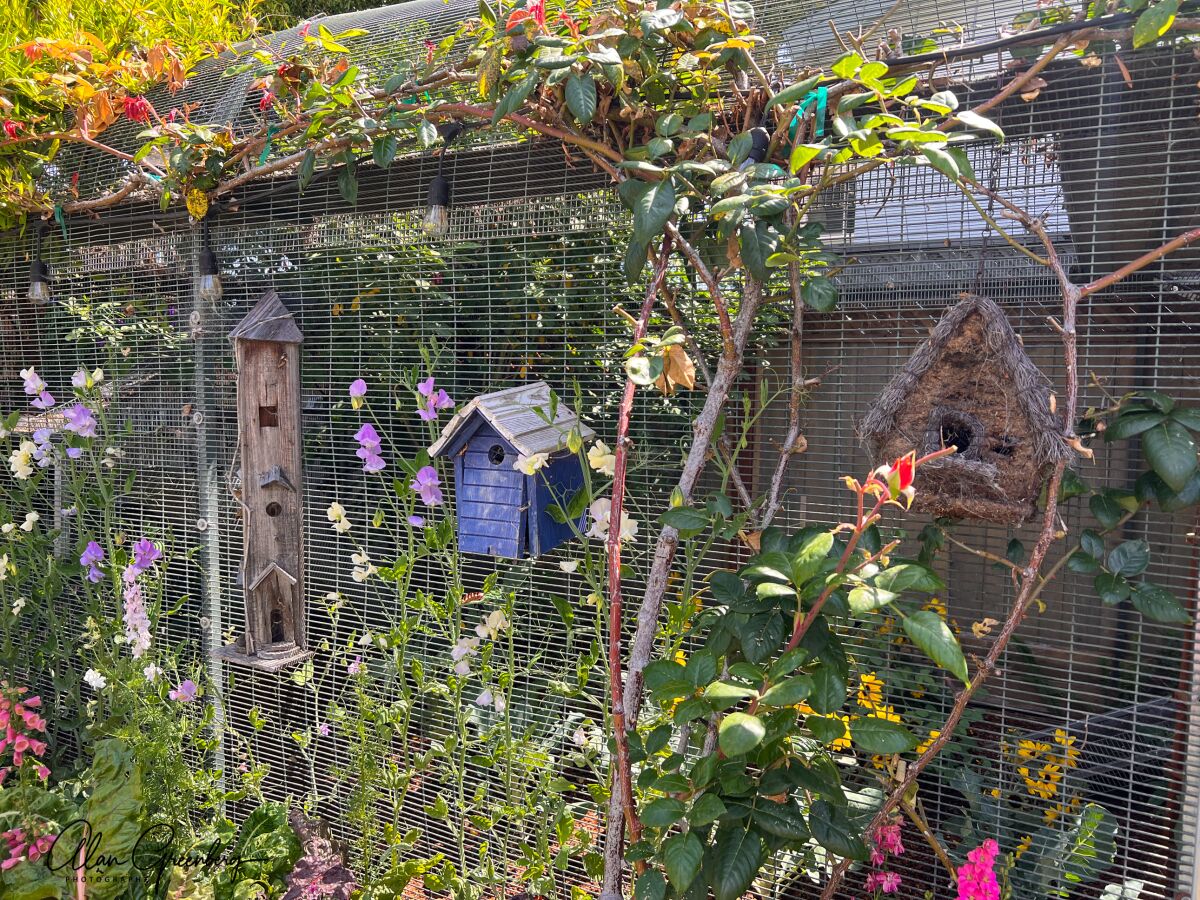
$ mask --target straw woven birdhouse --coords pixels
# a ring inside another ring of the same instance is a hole
[[[920,455],[953,445],[957,453],[922,466],[917,477],[915,507],[935,515],[1016,524],[1032,515],[1049,467],[1069,455],[1060,421],[1051,410],[1049,382],[1027,355],[1001,308],[989,299],[969,295],[945,313],[928,338],[882,392],[860,426],[861,436],[876,463],[887,462],[915,448]]]

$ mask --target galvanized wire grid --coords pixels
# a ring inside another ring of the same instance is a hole
[[[541,377],[567,397],[578,384],[590,422],[610,444],[626,329],[610,308],[639,299],[618,276],[626,216],[589,166],[545,145],[493,146],[476,133],[476,147],[449,159],[456,203],[449,239],[431,242],[418,228],[433,159],[413,153],[382,174],[364,166],[358,208],[346,207],[328,176],[298,196],[286,185],[252,189],[236,211],[219,212],[212,231],[227,290],[217,308],[192,300],[197,233],[177,218],[114,213],[48,240],[58,296],[105,304],[114,321],[134,328],[120,412],[134,427],[125,464],[139,472],[139,491],[122,513],[142,522],[142,530],[200,552],[170,569],[169,597],[188,599],[165,637],[211,647],[241,628],[240,521],[228,484],[236,438],[235,379],[226,335],[268,285],[280,291],[302,328],[309,638],[320,668],[363,632],[387,630],[396,613],[394,597],[351,580],[350,542],[333,534],[323,511],[334,499],[345,506],[375,563],[389,563],[393,524],[371,527],[370,515],[398,470],[366,477],[354,456],[353,433],[365,418],[349,409],[345,388],[355,376],[369,380],[375,422],[391,443],[389,456],[411,455],[429,442],[399,379],[424,373],[418,348],[437,342],[443,351],[434,375],[460,404],[478,393]],[[1191,891],[1200,772],[1191,633],[1149,624],[1129,609],[1103,607],[1079,578],[1068,578],[1029,620],[983,701],[984,716],[972,733],[1000,788],[1022,788],[999,747],[1067,727],[1084,748],[1079,767],[1065,774],[1060,789],[1103,804],[1120,822],[1120,854],[1109,880],[1145,881],[1145,897]],[[849,188],[843,206],[822,210],[831,243],[854,260],[841,276],[843,299],[838,312],[805,319],[804,361],[809,374],[828,373],[804,410],[809,448],[790,469],[785,524],[835,520],[847,513],[838,475],[865,472],[871,463],[857,446],[856,426],[873,398],[961,290],[983,292],[1003,305],[1037,365],[1060,385],[1060,342],[1045,320],[1060,304],[1047,274],[1007,247],[943,178],[925,169],[881,169]],[[971,149],[979,179],[1042,215],[1076,272],[1105,271],[1180,230],[1197,206],[1187,153],[1195,133],[1194,60],[1164,51],[1132,66],[1137,78],[1129,88],[1110,65],[1058,64],[1042,97],[1003,111],[1010,142]],[[1197,273],[1171,262],[1081,309],[1080,350],[1086,405],[1146,387],[1196,400]],[[561,753],[592,703],[558,696],[548,687],[588,650],[586,586],[557,565],[580,550],[571,544],[538,561],[513,565],[471,558],[468,588],[496,569],[518,596],[517,641],[534,668],[519,680],[513,703],[551,753]],[[308,763],[291,737],[329,719],[328,707],[290,679],[219,667],[232,726],[249,734],[253,755],[272,766],[263,790],[277,799],[335,788],[329,772],[350,762],[336,726]],[[2,369],[9,406],[21,401],[17,370],[34,361],[48,381],[63,385],[77,365],[103,363],[109,348],[69,336],[79,321],[60,306],[35,311],[23,299],[29,241],[10,235],[5,250]],[[672,481],[696,396],[667,401],[645,397],[634,416],[638,466],[631,480],[643,529],[634,555],[648,552],[655,504]],[[888,5],[773,3],[759,7],[781,68],[828,61],[839,53],[826,22],[869,25]],[[446,34],[472,4],[419,3],[329,20],[331,30],[367,27],[355,51],[375,66],[421,51],[421,40]],[[947,606],[970,647],[972,621],[1002,617],[1012,592],[1007,573],[953,549],[947,554]],[[1012,19],[1018,4],[904,4],[884,24],[909,36],[952,24],[942,44],[991,38]],[[1153,514],[1127,529],[1155,547],[1150,576],[1194,606],[1197,570],[1190,523]],[[910,828],[901,897],[954,895]],[[766,485],[787,412],[778,402],[755,430],[746,476]],[[197,78],[189,93],[250,127],[254,108],[211,73]],[[425,810],[438,789],[433,776],[404,810],[404,824],[423,828],[421,852],[446,850],[447,833]],[[744,381],[782,385],[787,357],[773,334]],[[1080,473],[1092,483],[1122,485],[1136,459],[1106,452]],[[962,804],[948,778],[927,779],[921,793],[936,825]],[[88,155],[59,164],[64,179],[76,164],[94,190],[120,180],[120,167]],[[1001,552],[1014,536],[1030,543],[1031,530],[978,526],[963,531],[965,541]],[[902,654],[871,634],[855,634],[885,679]],[[985,79],[971,90],[986,95],[997,60],[955,64],[954,75]],[[813,893],[807,881],[783,878],[770,893],[799,898]],[[447,646],[429,637],[419,648],[433,666],[448,666]],[[566,597],[577,617],[569,635],[549,596]],[[447,723],[436,715],[420,723],[422,740],[443,737]],[[324,609],[328,592],[346,600],[336,630]],[[468,780],[495,790],[495,771],[476,766]],[[710,560],[715,567],[737,563],[740,551],[725,547]],[[326,682],[332,694],[345,687],[338,667]],[[261,731],[247,725],[252,708],[267,718]],[[1065,523],[1072,534],[1091,522],[1073,514]],[[497,831],[519,838],[520,824],[505,822]],[[902,709],[907,699],[898,685],[888,699]],[[857,895],[862,875],[851,876],[847,896]],[[1152,120],[1154,141],[1135,139]]]

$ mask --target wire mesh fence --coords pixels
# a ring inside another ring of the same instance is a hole
[[[18,370],[31,364],[59,383],[121,351],[120,414],[130,427],[125,465],[138,472],[139,490],[122,514],[192,552],[169,581],[172,637],[206,651],[227,644],[242,625],[242,524],[237,492],[236,374],[226,336],[268,286],[280,292],[303,332],[302,394],[308,628],[322,690],[295,678],[212,663],[231,722],[249,735],[248,751],[271,767],[262,789],[278,800],[312,791],[338,798],[322,812],[347,843],[356,837],[345,813],[355,800],[345,722],[313,750],[295,738],[329,722],[324,694],[348,690],[345,672],[320,664],[332,651],[395,628],[405,611],[388,589],[353,579],[352,546],[331,530],[324,510],[335,500],[350,511],[370,509],[392,479],[364,476],[352,438],[363,416],[351,408],[345,387],[359,376],[387,391],[370,412],[398,454],[411,456],[431,441],[400,381],[427,374],[422,350],[436,349],[438,383],[457,400],[540,378],[566,396],[578,389],[583,412],[603,438],[613,429],[626,331],[612,306],[639,302],[619,274],[627,216],[599,173],[554,145],[490,142],[479,136],[448,159],[455,196],[448,236],[430,239],[419,226],[435,159],[410,152],[384,171],[362,166],[357,206],[346,205],[332,177],[318,177],[303,194],[286,182],[250,189],[219,212],[211,229],[226,288],[220,302],[198,299],[193,286],[199,231],[182,217],[128,208],[54,232],[47,244],[59,303],[43,309],[24,301],[28,237],[8,234],[0,293],[0,374],[10,408],[20,399]],[[1143,884],[1143,897],[1191,896],[1200,774],[1193,635],[1186,629],[1155,625],[1068,582],[1048,590],[986,693],[963,751],[983,763],[979,784],[948,762],[922,784],[930,825],[951,837],[965,794],[1022,793],[1022,751],[1071,739],[1079,753],[1049,796],[993,806],[990,814],[1016,837],[1063,829],[1081,802],[1099,802],[1118,819],[1118,853],[1107,881]],[[839,310],[804,318],[803,365],[824,380],[806,399],[802,425],[809,447],[790,470],[782,525],[836,520],[845,511],[839,476],[869,469],[855,429],[874,398],[960,292],[977,292],[1000,302],[1039,368],[1057,378],[1058,337],[1045,323],[1059,304],[1052,277],[1003,241],[949,182],[929,169],[894,167],[860,178],[820,210],[830,244],[846,258]],[[1000,116],[1010,139],[970,151],[978,179],[1043,217],[1073,272],[1106,272],[1195,222],[1196,60],[1186,47],[1152,54],[1125,74],[1110,55],[1060,64],[1029,97],[1010,100]],[[579,551],[569,543],[545,558],[512,564],[477,556],[465,562],[468,588],[496,572],[517,597],[515,622],[521,668],[513,698],[532,758],[567,754],[579,726],[598,717],[598,680],[580,683],[581,660],[593,662],[591,589],[562,566]],[[1082,308],[1079,329],[1085,408],[1137,389],[1197,400],[1199,275],[1186,254],[1161,263]],[[877,37],[916,52],[990,38],[1011,24],[1021,4],[769,2],[759,8],[780,70],[829,61],[840,52],[829,29],[881,23]],[[474,4],[421,2],[329,20],[329,28],[367,27],[354,51],[365,65],[384,67],[450,32]],[[632,490],[646,521],[672,481],[698,399],[687,393],[638,405]],[[969,650],[983,646],[970,624],[1002,616],[1014,589],[1007,569],[951,548],[943,602]],[[1194,608],[1198,582],[1193,523],[1156,513],[1126,527],[1124,538],[1144,538],[1156,548],[1150,573]],[[404,830],[420,828],[419,852],[443,852],[454,843],[436,809],[442,784],[435,765],[393,792],[374,814]],[[912,680],[904,649],[874,631],[852,636],[899,708],[949,690]],[[381,763],[380,777],[446,742],[453,725],[431,704]],[[775,399],[754,428],[744,477],[762,488],[787,425],[787,401]],[[469,765],[468,791],[528,790],[545,776],[536,762],[479,760]],[[766,331],[744,380],[748,396],[773,395],[789,376],[780,330]],[[909,845],[900,897],[953,896],[952,881],[931,853]],[[189,88],[192,97],[235,120],[247,116],[246,84],[221,79],[216,65]],[[949,63],[939,77],[985,91],[1004,70],[999,57]],[[87,155],[60,162],[60,177],[79,167],[85,191],[112,186],[124,175],[119,164]],[[471,834],[518,858],[530,824],[508,819]],[[382,566],[399,522],[359,523],[365,551]],[[974,545],[1013,547],[1033,532],[982,524],[966,532]],[[1124,484],[1136,450],[1085,469],[1092,483]],[[761,894],[814,897],[819,887],[783,868]],[[408,643],[430,666],[447,665],[449,646],[418,630]],[[571,803],[590,808],[586,772],[559,789]],[[742,552],[732,545],[713,550],[711,568],[736,565]],[[592,885],[596,873],[571,869],[558,885]],[[672,273],[679,304],[691,302],[687,279]],[[418,572],[420,587],[437,594],[437,577]],[[385,683],[374,700],[387,705],[399,695]],[[1073,532],[1092,523],[1081,514],[1064,523]],[[1144,122],[1155,122],[1157,140],[1145,140]],[[245,762],[231,745],[226,766]]]

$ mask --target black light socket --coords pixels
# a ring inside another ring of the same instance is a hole
[[[427,200],[427,207],[448,207],[450,204],[450,181],[443,175],[439,173],[434,176],[429,185]]]

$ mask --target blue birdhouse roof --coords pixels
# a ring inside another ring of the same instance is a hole
[[[595,432],[585,424],[564,404],[558,404],[551,421],[550,387],[544,380],[474,397],[448,422],[437,441],[428,450],[433,457],[453,452],[475,431],[480,422],[486,422],[519,453],[526,455],[537,453],[552,453],[564,448],[571,430],[577,429],[585,441],[595,437]]]

